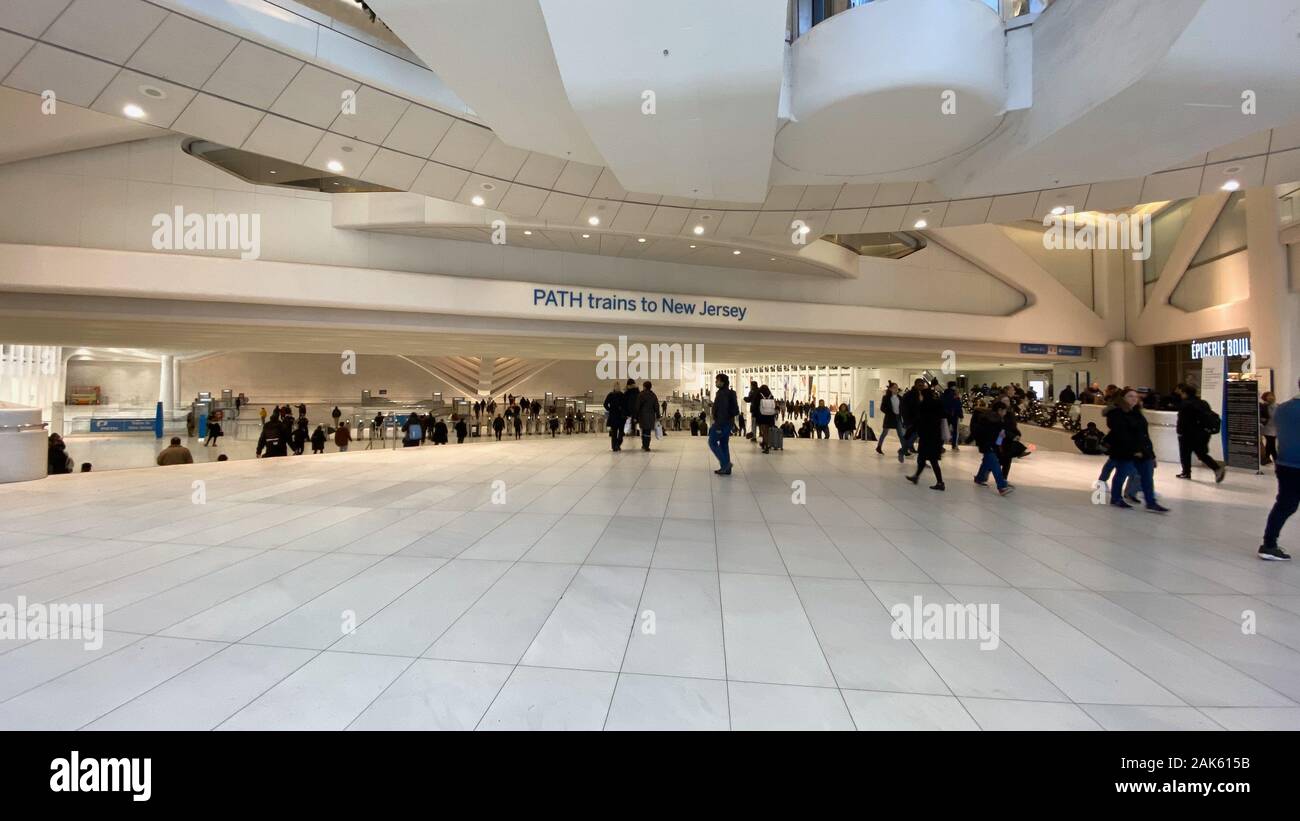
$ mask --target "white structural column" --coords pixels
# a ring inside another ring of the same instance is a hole
[[[1251,316],[1251,345],[1257,368],[1272,368],[1274,377],[1274,388],[1282,399],[1294,395],[1300,375],[1300,295],[1291,289],[1286,248],[1281,241],[1280,232],[1279,202],[1272,187],[1251,188],[1246,195],[1247,235]]]
[[[173,355],[164,354],[161,358],[159,399],[163,404],[164,413],[170,415],[175,409],[175,359]]]
[[[1134,387],[1151,386],[1154,381],[1154,349],[1149,346],[1142,347],[1126,340],[1116,340],[1108,343],[1098,351],[1098,361],[1103,370],[1102,375],[1105,381],[1123,387]]]

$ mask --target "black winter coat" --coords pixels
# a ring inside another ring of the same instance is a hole
[[[941,456],[943,447],[942,422],[947,419],[942,400],[931,394],[927,394],[916,403],[913,422],[918,434],[918,442],[917,449],[919,458],[939,460]]]
[[[1114,459],[1123,461],[1154,458],[1153,447],[1148,430],[1148,423],[1139,406],[1128,412],[1117,406],[1110,409],[1105,414],[1109,431],[1107,439],[1109,456]]]

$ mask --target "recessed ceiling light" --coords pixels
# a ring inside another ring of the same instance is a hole
[[[811,231],[811,227],[805,224],[798,229],[801,234],[806,234]]]
[[[131,104],[127,104],[123,109],[123,114],[128,117],[134,119],[141,119],[147,114],[141,107],[133,103]]]
[[[354,149],[349,145],[343,145],[340,150],[344,153],[352,153]]]
[[[332,172],[339,173],[345,169],[342,163],[336,160],[331,160],[327,162],[327,169]]]
[[[918,219],[914,224],[914,228],[919,229],[925,229],[928,225],[927,221],[923,219]]]
[[[485,182],[480,185],[482,190],[487,191],[491,191],[495,189],[495,185],[490,182]]]
[[[692,244],[688,247],[691,249],[695,249],[697,246],[693,244]]]
[[[1221,190],[1232,192],[1233,191],[1237,191],[1240,187],[1240,182],[1234,179],[1226,181],[1221,187]]]
[[[696,235],[702,235],[705,230],[703,226],[698,225],[693,228],[693,233]]]
[[[733,255],[740,255],[742,251],[738,250],[733,250]]]
[[[777,258],[774,257],[770,258],[770,261],[776,261],[776,259]]]
[[[599,225],[600,221],[599,217],[595,216],[591,216],[588,220],[588,224],[594,227]]]
[[[587,239],[592,235],[584,233],[583,235],[582,233],[582,238]]]
[[[141,93],[153,99],[164,99],[167,95],[161,88],[151,85],[146,84],[138,86],[138,89]]]
[[[522,233],[527,236],[531,236],[533,232],[530,230],[526,230]]]
[[[638,243],[645,243],[647,240],[644,238],[638,238]]]
[[[278,173],[279,172],[275,170],[271,170],[268,172],[272,175],[274,175]]]
[[[1051,214],[1053,215],[1060,216],[1066,212],[1066,208],[1063,206],[1057,206],[1051,209]]]
[[[475,206],[483,206],[485,203],[484,197],[476,195],[471,198],[471,203]]]

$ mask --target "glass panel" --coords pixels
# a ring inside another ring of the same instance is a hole
[[[1188,268],[1196,267],[1246,249],[1246,222],[1244,192],[1239,191],[1232,194]]]
[[[1143,264],[1144,282],[1148,285],[1156,281],[1168,260],[1169,256],[1181,233],[1194,201],[1190,199],[1172,203],[1153,217],[1151,228],[1152,254]]]

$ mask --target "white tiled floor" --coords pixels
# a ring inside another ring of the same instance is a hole
[[[105,645],[91,652],[72,640],[0,640],[0,728],[409,729],[1014,729],[1259,729],[1300,727],[1300,568],[1258,561],[1254,553],[1273,490],[1272,477],[1235,474],[1217,488],[1204,473],[1188,484],[1162,468],[1156,481],[1173,513],[1165,517],[1090,504],[1097,459],[1043,451],[1015,466],[1017,493],[1004,499],[970,481],[977,455],[966,450],[943,459],[950,490],[941,494],[903,482],[904,467],[859,442],[790,440],[784,452],[763,456],[736,440],[736,474],[718,478],[703,439],[674,434],[652,452],[610,453],[598,436],[93,473],[0,487],[0,602],[99,603],[105,609]],[[976,640],[892,639],[890,607],[918,595],[928,602],[998,604],[1000,647],[981,651]],[[806,504],[795,504],[794,482],[806,483]],[[1300,549],[1300,521],[1283,542]],[[1244,612],[1253,610],[1256,630],[1242,632]]]

